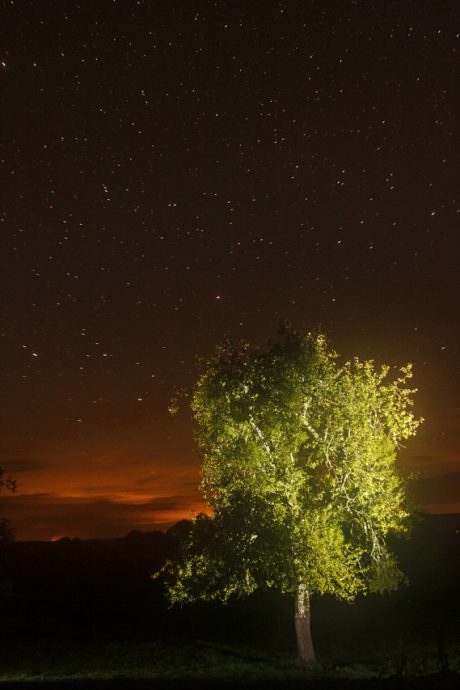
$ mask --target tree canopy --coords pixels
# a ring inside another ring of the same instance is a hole
[[[230,596],[250,594],[259,586],[274,587],[284,592],[297,592],[300,584],[310,593],[331,594],[350,601],[360,592],[391,590],[404,578],[387,544],[387,535],[407,530],[409,514],[403,478],[396,467],[396,455],[401,442],[414,434],[421,420],[415,418],[412,408],[414,390],[406,386],[412,375],[410,363],[393,374],[389,366],[378,367],[371,361],[352,360],[341,364],[323,335],[287,331],[281,340],[261,350],[246,343],[220,345],[207,363],[192,392],[191,407],[197,424],[196,437],[203,457],[201,490],[212,512],[196,516],[179,562],[167,565],[167,589],[172,602],[219,599],[225,602]]]

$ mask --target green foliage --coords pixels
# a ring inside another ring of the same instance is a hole
[[[340,366],[336,353],[329,349],[324,336],[287,331],[280,342],[271,344],[263,351],[245,343],[220,345],[197,382],[190,400],[197,426],[197,439],[203,458],[201,488],[213,514],[197,516],[179,562],[165,567],[169,597],[173,603],[198,599],[226,601],[230,596],[251,594],[258,586],[275,587],[284,592],[294,592],[300,583],[306,584],[310,592],[328,593],[350,601],[360,592],[394,589],[403,577],[385,542],[389,534],[406,531],[409,517],[403,480],[395,467],[396,455],[400,442],[414,434],[419,424],[412,411],[413,390],[405,386],[412,375],[410,364],[400,369],[391,381],[389,366],[377,368],[372,361],[353,360]]]

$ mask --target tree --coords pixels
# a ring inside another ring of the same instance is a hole
[[[258,587],[271,587],[294,594],[296,635],[300,663],[305,666],[315,660],[310,628],[310,599],[313,593],[334,595],[340,599],[353,600],[358,593],[395,589],[404,577],[387,545],[388,534],[407,531],[409,514],[403,479],[394,465],[400,441],[414,434],[419,424],[412,412],[412,393],[405,385],[411,377],[411,364],[401,368],[389,381],[390,366],[376,367],[372,361],[351,360],[340,366],[336,353],[330,350],[324,335],[301,334],[288,329],[279,342],[269,344],[264,351],[246,343],[221,345],[206,365],[191,394],[191,406],[197,425],[196,439],[203,454],[201,490],[213,513],[197,515],[178,562],[165,565],[167,593],[172,603],[183,603],[199,599],[228,601],[229,597],[251,594]]]
[[[10,542],[14,540],[14,531],[11,527],[8,520],[4,517],[0,517],[0,546]],[[17,486],[16,481],[11,478],[5,476],[5,470],[0,467],[0,491],[4,488],[10,491],[14,492]]]
[[[14,492],[16,489],[16,485],[17,487],[16,481],[14,480],[10,477],[5,477],[5,471],[4,469],[0,467],[0,489],[5,488],[9,490]]]
[[[0,548],[6,544],[13,542],[14,540],[15,533],[8,520],[4,517],[0,517]],[[0,575],[1,577],[1,570]]]
[[[5,545],[14,541],[15,533],[8,520],[4,517],[0,517],[0,549],[5,546]],[[13,492],[16,490],[16,482],[10,477],[5,477],[5,470],[0,467],[0,491],[4,488]],[[7,581],[4,576],[0,565],[0,595],[8,594],[10,586],[8,581]]]

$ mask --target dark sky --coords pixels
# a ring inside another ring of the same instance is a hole
[[[1,137],[2,193],[1,224],[1,408],[0,463],[20,482],[17,495],[1,497],[0,514],[8,515],[20,538],[121,536],[133,528],[155,529],[200,510],[199,470],[189,417],[170,418],[166,409],[175,385],[188,385],[197,377],[196,356],[208,356],[223,335],[262,342],[274,335],[280,318],[307,332],[321,324],[334,348],[347,358],[356,355],[395,365],[415,362],[416,412],[427,420],[401,454],[402,466],[421,474],[413,490],[417,504],[435,513],[460,511],[458,319],[460,194],[458,85],[460,81],[460,9],[457,1],[307,0],[276,2],[271,0],[36,2],[5,0],[1,6]]]

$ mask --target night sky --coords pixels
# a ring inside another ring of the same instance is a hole
[[[0,464],[19,481],[17,495],[0,494],[0,515],[8,516],[20,539],[121,536],[133,529],[161,529],[200,510],[199,469],[189,412],[171,419],[167,407],[175,386],[188,386],[197,378],[199,357],[207,357],[224,335],[262,343],[275,335],[280,318],[307,332],[321,326],[338,352],[399,366],[414,361],[417,413],[427,421],[401,453],[401,466],[420,475],[411,492],[418,506],[432,512],[460,512],[458,318],[460,194],[459,156],[460,10],[458,0],[368,1],[179,0],[66,2],[4,0],[1,6],[1,290],[1,409]]]

